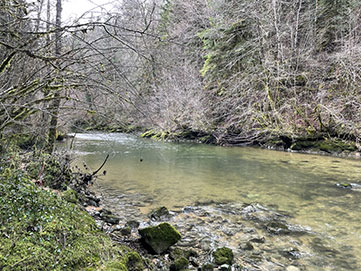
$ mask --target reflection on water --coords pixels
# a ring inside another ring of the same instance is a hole
[[[127,134],[77,134],[75,147],[77,151],[82,153],[81,157],[91,168],[96,169],[102,163],[107,153],[110,157],[104,168],[109,173],[98,182],[102,185],[119,191],[119,193],[140,193],[149,195],[153,200],[143,209],[144,212],[157,206],[166,205],[170,209],[203,201],[259,202],[291,214],[294,223],[310,226],[313,230],[323,234],[323,246],[351,254],[349,259],[342,259],[350,264],[356,260],[356,265],[361,263],[361,227],[359,210],[361,201],[361,191],[353,191],[336,187],[336,183],[361,183],[361,160],[254,149],[254,148],[234,148],[182,143],[179,144],[158,142],[142,139]],[[345,267],[340,259],[340,265],[330,270],[351,270],[355,264]],[[336,256],[329,251],[324,252],[327,257],[334,258]],[[322,249],[321,245],[314,244],[315,248]]]

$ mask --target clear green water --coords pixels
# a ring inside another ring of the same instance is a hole
[[[107,175],[98,182],[102,186],[114,189],[120,193],[140,193],[149,195],[152,199],[141,211],[146,212],[150,209],[164,205],[170,209],[207,201],[257,202],[289,213],[293,216],[290,222],[310,227],[324,238],[328,247],[344,253],[346,258],[339,265],[329,269],[320,268],[320,270],[361,270],[361,216],[360,211],[361,191],[353,191],[336,187],[336,183],[361,183],[361,161],[357,159],[344,159],[326,156],[281,152],[251,148],[223,147],[185,143],[167,143],[138,138],[134,136],[121,134],[76,134],[75,148],[87,165],[96,170],[103,161],[107,153],[111,155],[106,165]],[[324,258],[335,256],[326,249]]]

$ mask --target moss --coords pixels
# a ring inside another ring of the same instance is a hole
[[[300,138],[293,143],[290,148],[297,151],[307,150],[311,149],[317,151],[321,151],[329,153],[340,153],[344,151],[350,151],[348,152],[357,151],[357,148],[354,142],[346,142],[336,139],[330,139],[312,138],[306,139],[308,138]]]
[[[233,257],[234,258],[232,250],[226,247],[221,247],[223,248],[218,248],[217,250],[213,252],[214,262],[215,264],[220,265],[227,264],[231,265],[233,261]]]
[[[128,270],[124,264],[124,263],[120,261],[115,261],[117,262],[112,262],[107,264],[104,270],[105,271],[126,271]]]
[[[129,252],[125,257],[125,264],[128,270],[137,271],[141,271],[145,270],[143,261],[139,254],[136,252]]]
[[[160,254],[166,250],[172,245],[179,241],[181,239],[181,235],[173,226],[168,223],[162,223],[157,226],[153,226],[142,229],[138,229],[140,234],[144,240],[156,253]]]
[[[177,259],[182,257],[186,257],[184,258],[189,259],[191,257],[198,257],[198,253],[195,251],[191,249],[187,250],[184,250],[180,248],[175,248],[171,253],[170,255],[172,259]]]
[[[86,270],[90,271],[94,270],[144,270],[144,266],[139,255],[128,248],[114,244],[108,236],[98,228],[92,217],[75,204],[69,203],[55,193],[38,188],[30,179],[26,172],[14,166],[14,168],[8,168],[0,167],[0,270],[5,271],[36,270]],[[69,193],[71,199],[74,195],[73,191],[69,190],[63,194]]]
[[[62,198],[67,201],[71,203],[76,203],[78,202],[77,193],[72,189],[68,188],[66,191],[62,192]]]
[[[320,142],[319,146],[320,150],[324,151],[328,153],[339,153],[343,151],[356,151],[357,149],[356,145],[353,143],[341,142],[343,141],[337,140],[325,140],[321,142]]]
[[[290,146],[290,149],[293,150],[299,151],[317,147],[317,143],[315,141],[307,140],[299,140],[301,141],[297,141]]]
[[[214,269],[214,265],[210,263],[205,263],[207,264],[202,265],[201,270],[204,271],[213,271]]]
[[[185,270],[188,266],[189,262],[185,257],[181,257],[177,259],[170,265],[170,271],[176,271]]]

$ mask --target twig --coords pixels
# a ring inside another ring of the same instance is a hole
[[[104,161],[100,167],[95,171],[92,173],[92,176],[96,175],[102,168],[105,164],[107,161],[109,157],[109,155],[108,153]]]

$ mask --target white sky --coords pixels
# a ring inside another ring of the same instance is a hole
[[[81,16],[84,16],[84,19],[91,17],[91,11],[96,19],[100,12],[101,11],[106,12],[112,9],[114,3],[119,1],[111,0],[63,0],[63,7],[62,16],[64,21],[72,20],[77,19]]]

